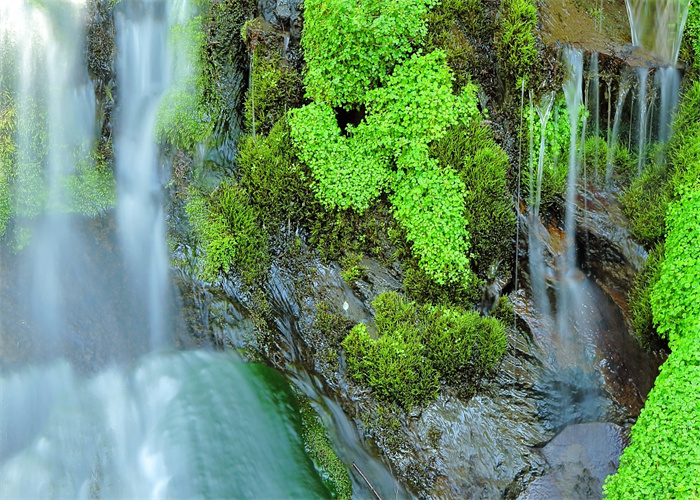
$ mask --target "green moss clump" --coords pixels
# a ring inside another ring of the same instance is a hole
[[[592,182],[597,186],[604,187],[606,182],[608,147],[607,142],[601,137],[590,136],[586,141],[584,147],[585,159],[589,183]],[[613,182],[621,184],[628,184],[637,174],[637,165],[635,157],[631,155],[626,146],[621,142],[617,142],[615,146],[612,159],[613,166]]]
[[[692,68],[696,71],[700,70],[700,5],[695,2],[690,2],[681,48],[681,59],[688,61],[692,61]]]
[[[258,43],[252,57],[252,69],[251,84],[245,98],[245,110],[246,124],[248,131],[252,131],[254,122],[256,134],[268,134],[278,120],[286,114],[287,110],[295,108],[301,104],[303,89],[301,76],[285,59],[280,52],[280,47],[270,47],[265,43]]]
[[[310,188],[306,168],[297,158],[291,145],[290,128],[286,114],[274,126],[267,137],[261,135],[254,138],[250,135],[241,138],[238,148],[239,155],[237,161],[240,177],[240,184],[248,193],[252,204],[258,207],[264,225],[274,232],[290,220],[301,224],[314,219],[316,213],[323,211],[314,198]]]
[[[196,235],[205,249],[205,262],[202,274],[205,279],[215,279],[219,273],[227,273],[233,269],[242,277],[244,283],[250,286],[258,285],[265,277],[269,269],[270,259],[267,236],[259,225],[260,216],[257,207],[251,205],[244,189],[234,182],[228,182],[220,185],[210,197],[206,198],[196,193],[191,193],[186,209]]]
[[[473,263],[472,268],[481,279],[486,278],[488,271],[492,264],[509,261],[513,254],[513,240],[515,233],[515,217],[512,199],[508,191],[507,178],[509,167],[507,154],[493,140],[491,129],[485,124],[473,124],[469,127],[457,126],[449,130],[444,138],[433,145],[432,153],[443,166],[451,165],[457,169],[459,176],[466,188],[465,203],[466,210],[465,215],[469,229]]]
[[[302,429],[302,437],[307,453],[312,460],[324,484],[331,493],[332,498],[340,500],[350,500],[352,496],[352,486],[349,473],[347,468],[334,451],[319,418],[306,397],[300,396],[299,398]]]
[[[664,161],[653,161],[622,195],[621,200],[626,214],[629,218],[632,232],[637,239],[650,248],[662,238],[666,231],[665,218],[669,204],[678,198],[681,189],[700,179],[700,81],[696,81],[687,88],[673,123],[674,132],[668,145],[668,158]]]
[[[507,348],[507,343],[503,325],[496,318],[481,318],[478,313],[455,307],[444,307],[426,306],[422,312],[425,329],[423,333],[423,340],[428,358],[444,380],[453,383],[461,381],[475,381],[494,370]]]
[[[513,86],[518,78],[528,78],[532,67],[535,63],[538,52],[536,45],[537,10],[534,0],[505,0],[502,5],[502,9],[500,13],[501,18],[496,34],[495,48],[500,66]]]
[[[454,87],[456,91],[469,83],[469,75],[476,71],[478,53],[469,38],[482,33],[488,25],[484,15],[484,7],[481,0],[447,0],[441,2],[428,12],[425,17],[427,25],[426,49],[431,50],[439,49],[445,52],[448,65],[455,76]]]
[[[376,310],[375,320],[379,338],[371,338],[364,323],[353,328],[343,342],[345,348],[349,374],[357,380],[372,387],[379,398],[406,408],[423,405],[438,396],[440,379],[469,392],[480,378],[489,374],[496,366],[507,347],[504,326],[495,318],[480,318],[478,314],[458,307],[425,305],[421,306],[394,292],[381,293],[373,303]]]
[[[657,333],[654,327],[651,303],[651,293],[653,288],[659,280],[661,276],[661,267],[664,260],[665,251],[663,241],[655,246],[649,253],[644,268],[639,272],[629,293],[629,308],[632,318],[633,327],[638,339],[642,345],[649,346],[654,344]]]
[[[378,339],[371,338],[364,323],[355,326],[343,342],[346,353],[348,371],[354,379],[370,386],[378,397],[396,403],[405,408],[424,405],[437,397],[439,390],[439,375],[426,360],[424,356],[424,347],[409,325],[398,331],[382,332]]]

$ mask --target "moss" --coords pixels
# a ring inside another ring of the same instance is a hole
[[[251,0],[212,0],[210,7],[203,15],[203,25],[205,40],[201,48],[200,58],[203,62],[202,89],[202,101],[213,124],[214,138],[217,143],[236,139],[238,132],[244,128],[242,123],[244,90],[247,84],[248,62],[247,51],[241,31],[246,20],[251,18],[256,4]]]
[[[268,136],[246,136],[241,139],[239,145],[238,165],[241,184],[249,194],[251,202],[259,208],[265,226],[270,230],[276,231],[287,222],[306,223],[314,218],[317,211],[322,211],[311,192],[307,179],[306,168],[299,162],[290,144],[290,130],[286,115],[275,124]]]
[[[340,263],[342,269],[341,274],[345,282],[350,285],[356,281],[362,279],[366,270],[367,269],[359,264],[364,256],[360,253],[352,253],[352,252],[341,258]]]
[[[245,109],[246,127],[249,132],[255,129],[257,134],[268,134],[277,121],[290,109],[297,107],[301,104],[303,93],[302,76],[288,63],[282,54],[284,41],[273,39],[273,41],[256,43],[252,58],[252,71],[250,88],[246,94]]]
[[[425,329],[423,333],[423,341],[426,348],[426,354],[435,368],[440,374],[442,379],[454,384],[461,382],[473,382],[492,372],[505,352],[507,345],[504,327],[496,318],[481,318],[478,313],[457,307],[446,307],[424,306],[422,313]]]
[[[592,137],[587,138],[584,147],[585,159],[587,170],[588,180],[597,186],[601,187],[605,186],[607,171],[607,161],[608,151],[607,142],[601,137]],[[632,179],[637,176],[637,165],[636,160],[622,142],[617,142],[614,149],[612,161],[614,166],[613,171],[613,181],[621,185],[629,184]],[[597,147],[597,162],[596,159],[596,145]]]
[[[653,323],[653,317],[650,299],[652,290],[661,277],[661,269],[665,254],[664,249],[664,243],[662,242],[654,246],[649,254],[644,267],[638,274],[629,293],[629,307],[632,318],[632,322],[636,336],[642,345],[648,347],[655,345],[657,342],[657,333]]]
[[[423,355],[424,347],[409,325],[397,331],[382,332],[378,339],[371,338],[364,323],[355,326],[343,342],[346,353],[349,374],[357,380],[370,386],[378,397],[396,403],[404,408],[423,405],[437,397],[439,389],[438,373],[432,368]]]
[[[686,89],[673,123],[674,132],[668,145],[668,158],[652,162],[622,195],[621,200],[626,214],[630,220],[630,227],[634,236],[650,249],[665,235],[665,217],[669,204],[678,198],[680,187],[692,185],[700,178],[700,81],[695,81]]]
[[[204,87],[208,84],[205,80],[204,63],[201,57],[202,48],[206,40],[202,25],[202,16],[195,16],[184,24],[175,24],[170,28],[169,39],[174,57],[172,65],[175,75],[173,83],[162,98],[159,107],[155,127],[157,137],[164,142],[168,142],[176,147],[192,151],[195,145],[206,140],[213,133],[213,124],[203,98]]]
[[[352,496],[352,487],[348,469],[335,452],[319,418],[306,397],[300,395],[299,399],[302,430],[302,437],[307,453],[312,460],[324,484],[331,493],[332,497],[339,500],[350,500]]]
[[[219,186],[210,197],[206,198],[196,193],[191,193],[186,209],[195,233],[205,249],[205,263],[202,275],[208,279],[215,279],[220,272],[225,274],[234,269],[242,278],[245,285],[254,286],[260,284],[269,271],[270,259],[267,237],[259,224],[260,216],[257,207],[251,205],[244,189],[234,182],[227,182]]]
[[[481,0],[447,0],[441,2],[427,13],[426,18],[427,27],[426,46],[427,50],[442,49],[447,57],[447,62],[455,77],[454,86],[456,91],[466,85],[469,80],[469,75],[476,70],[478,55],[471,38],[482,33],[487,25],[484,14],[484,7]]]
[[[537,56],[536,39],[537,9],[533,0],[505,0],[502,5],[499,24],[496,33],[495,48],[501,69],[510,81],[513,86],[518,78],[528,78]]]
[[[480,318],[478,314],[459,307],[426,305],[421,306],[394,292],[380,294],[373,303],[376,310],[375,320],[379,338],[371,338],[364,324],[356,325],[344,341],[349,374],[357,380],[372,387],[379,398],[404,408],[423,405],[437,396],[440,380],[450,384],[464,392],[471,392],[478,380],[492,372],[507,348],[505,329],[496,318]]]
[[[494,142],[490,127],[483,124],[475,124],[467,128],[462,126],[453,127],[444,138],[433,146],[433,155],[438,158],[441,165],[451,165],[457,169],[467,191],[465,197],[466,217],[471,238],[472,268],[481,279],[485,278],[492,264],[509,261],[513,255],[515,228],[515,218],[512,199],[508,191],[507,176],[509,170],[508,155]]]

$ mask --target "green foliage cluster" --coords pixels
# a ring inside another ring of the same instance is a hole
[[[285,115],[287,110],[296,107],[300,104],[303,92],[301,76],[285,59],[275,47],[268,48],[266,44],[260,42],[253,53],[251,83],[245,99],[245,111],[247,130],[253,130],[253,118],[254,116],[256,134],[268,134],[277,121]]]
[[[504,0],[500,14],[501,18],[496,32],[495,47],[499,63],[503,72],[514,82],[519,78],[528,79],[531,68],[534,64],[538,53],[536,43],[537,8],[533,0]]]
[[[395,292],[382,293],[373,303],[376,311],[375,321],[379,336],[375,339],[370,335],[365,324],[359,324],[353,328],[343,342],[346,352],[348,372],[355,379],[370,386],[380,399],[395,403],[405,408],[425,404],[438,396],[440,380],[459,386],[469,386],[493,370],[507,348],[504,326],[496,319],[479,317],[478,313],[467,311],[458,307],[425,305],[420,306]]]
[[[203,89],[206,84],[205,80],[204,63],[201,56],[206,38],[202,26],[202,16],[195,16],[183,24],[175,24],[170,28],[169,39],[173,54],[174,82],[162,98],[159,107],[155,127],[156,135],[161,141],[170,143],[177,148],[192,150],[195,145],[206,140],[213,132],[213,124],[203,98]]]
[[[634,236],[650,248],[662,238],[666,230],[664,221],[670,202],[678,198],[680,191],[700,178],[700,81],[695,81],[686,89],[673,123],[674,132],[668,146],[668,155],[665,161],[654,161],[632,184],[620,197],[624,210],[630,221],[630,227]]]
[[[334,451],[330,441],[320,420],[306,397],[299,397],[302,433],[302,437],[306,452],[312,460],[324,484],[330,490],[332,498],[340,500],[352,500],[352,486],[349,473],[346,467]]]
[[[422,43],[426,33],[424,17],[430,7],[435,4],[435,0],[398,0],[390,2],[359,2],[355,0],[306,0],[305,5],[305,25],[302,40],[302,45],[308,66],[304,80],[308,96],[315,100],[334,106],[352,106],[362,103],[368,90],[379,85],[385,85],[394,66],[400,63]]]
[[[686,59],[692,59],[692,66],[695,71],[700,70],[700,5],[696,2],[691,1],[689,6],[688,15],[684,31],[682,49],[686,54]]]
[[[269,270],[270,260],[267,237],[259,223],[260,215],[257,207],[250,203],[246,191],[234,181],[221,184],[209,197],[205,197],[194,191],[190,193],[186,209],[196,235],[205,249],[205,262],[202,274],[205,279],[213,280],[221,273],[229,273],[233,265],[245,284],[252,286],[260,283]]]
[[[431,152],[442,167],[452,166],[456,168],[460,179],[465,184],[465,216],[469,229],[473,267],[480,278],[485,278],[491,264],[508,261],[513,255],[513,237],[515,233],[515,216],[507,183],[509,167],[508,157],[504,150],[494,141],[491,129],[487,125],[475,123],[469,126],[458,125],[451,128],[443,138],[432,145]]]
[[[663,366],[641,414],[632,430],[631,444],[622,455],[619,472],[607,481],[605,487],[609,499],[646,498],[697,498],[700,494],[700,455],[696,444],[700,441],[700,397],[700,299],[700,186],[696,186],[670,205],[667,223],[666,258],[661,267],[661,276],[653,288],[651,300],[654,317],[659,333],[669,338],[672,352]]]
[[[700,125],[686,120],[700,113],[697,106],[700,95],[700,84],[696,83],[686,96],[676,119],[676,136],[672,139],[669,153],[672,167],[669,184],[673,189],[674,197],[668,201],[666,224],[665,257],[660,266],[660,274],[655,283],[650,283],[651,293],[650,299],[654,322],[660,335],[668,339],[672,352],[663,366],[637,422],[631,431],[631,443],[621,458],[618,473],[606,480],[605,491],[610,499],[646,498],[697,498],[700,494],[700,457],[697,444],[700,440],[700,323],[700,200],[700,177],[697,170]]]
[[[322,211],[310,190],[306,169],[296,157],[291,146],[291,131],[287,117],[283,116],[274,126],[268,136],[244,136],[239,140],[237,165],[239,170],[240,184],[247,191],[251,203],[258,208],[264,226],[276,230],[290,220],[303,223],[314,219],[316,213]]]
[[[665,244],[666,257],[661,266],[661,274],[659,279],[653,286],[651,298],[654,319],[660,335],[672,341],[686,334],[691,335],[700,333],[700,179],[697,179],[695,185],[684,193],[679,200],[670,205],[666,221],[669,228]]]
[[[424,270],[439,284],[466,279],[469,270],[467,254],[468,240],[464,215],[463,184],[451,169],[440,169],[429,157],[428,142],[442,138],[450,126],[460,121],[467,124],[478,115],[474,86],[469,85],[459,97],[451,93],[451,77],[442,52],[436,51],[426,55],[413,55],[393,72],[384,87],[373,89],[366,93],[367,117],[356,127],[348,126],[347,135],[342,135],[331,106],[317,101],[292,113],[292,137],[302,159],[310,168],[314,178],[313,185],[322,204],[328,209],[353,209],[363,213],[385,190],[393,191],[391,198],[395,217],[403,225]],[[399,168],[396,173],[391,167],[393,163]]]

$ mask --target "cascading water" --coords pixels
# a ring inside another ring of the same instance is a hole
[[[614,169],[614,157],[617,144],[624,105],[625,100],[630,88],[629,73],[625,73],[622,77],[619,85],[614,118],[612,129],[608,135],[606,173],[605,185],[609,187],[611,186]],[[609,97],[609,104],[612,100]]]
[[[544,168],[546,137],[545,130],[550,117],[554,100],[554,93],[544,94],[536,112],[540,119],[540,138],[538,162],[536,174],[534,170],[534,113],[531,100],[530,123],[530,156],[529,187],[530,191],[529,200],[530,209],[529,224],[530,229],[528,235],[530,273],[536,305],[541,314],[545,317],[550,316],[550,305],[546,294],[545,269],[542,240],[543,234],[547,232],[542,225],[539,217],[541,198],[541,190]]]
[[[655,82],[661,97],[661,102],[658,117],[658,137],[661,142],[667,141],[670,135],[671,116],[678,101],[680,78],[676,65],[684,28],[687,17],[690,0],[626,0],[627,9],[633,44],[641,47],[663,62],[663,66],[656,72]],[[646,98],[646,81],[648,72],[648,68],[639,68],[639,104],[640,108],[639,139],[639,159],[638,170],[640,174],[643,169],[647,130],[651,125],[646,122],[647,103]]]
[[[123,9],[117,11],[115,21],[118,46],[117,71],[122,99],[117,119],[117,137],[115,141],[115,155],[117,163],[118,198],[117,217],[127,265],[139,302],[147,305],[148,323],[152,348],[162,348],[168,345],[165,335],[165,297],[168,264],[165,243],[164,220],[160,196],[161,184],[157,174],[157,151],[154,139],[155,122],[160,99],[168,84],[167,32],[168,28],[166,4],[162,2],[126,2]]]
[[[638,175],[641,175],[645,162],[645,156],[647,132],[647,113],[648,109],[647,90],[647,80],[649,69],[643,68],[637,68],[638,86],[638,105],[639,109],[638,120]]]
[[[10,203],[14,215],[0,246],[0,498],[294,498],[328,498],[329,493],[304,450],[293,394],[280,376],[262,366],[242,363],[234,353],[166,351],[175,316],[167,308],[169,289],[157,153],[152,134],[159,98],[168,87],[168,19],[185,17],[190,9],[184,1],[125,0],[116,5],[118,98],[113,137],[118,188],[116,216],[110,214],[111,176],[96,167],[92,153],[97,130],[94,92],[84,62],[84,2],[17,0],[0,3],[0,113],[16,119],[14,163],[0,165],[2,174],[12,173],[11,189],[0,201]],[[85,208],[89,185],[96,189],[98,204]]]

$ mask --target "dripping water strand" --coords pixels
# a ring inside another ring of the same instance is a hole
[[[520,208],[521,188],[521,174],[522,152],[523,123],[524,105],[524,78],[521,82],[521,99],[520,114],[519,137],[518,162],[518,171],[516,189],[516,211],[517,215],[516,232],[515,260],[514,283],[514,290],[516,294],[518,290],[519,252],[519,241],[521,212]],[[513,324],[514,331],[517,330],[517,313],[514,307],[514,313]]]

